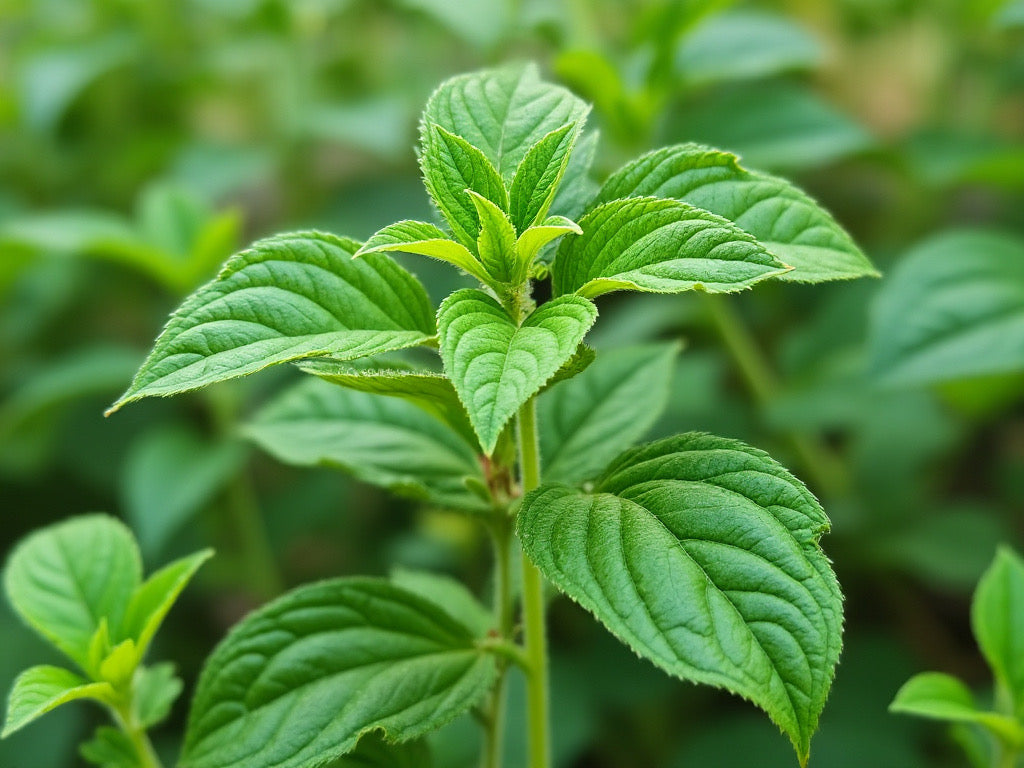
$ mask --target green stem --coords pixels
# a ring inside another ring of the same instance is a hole
[[[114,719],[119,727],[129,739],[138,758],[140,768],[164,768],[161,763],[144,728],[138,725],[135,719],[128,710],[118,708],[114,710]]]
[[[526,677],[527,693],[526,697],[528,737],[528,765],[532,768],[550,768],[549,704],[544,590],[543,577],[524,553],[522,560],[523,620],[526,659],[529,666]],[[521,482],[524,495],[540,485],[540,461],[535,404],[532,398],[519,411],[518,424]]]
[[[495,624],[499,634],[498,641],[503,644],[512,644],[511,638],[513,630],[514,610],[511,580],[511,560],[510,547],[511,535],[510,522],[505,509],[495,511],[495,518],[491,527],[494,552],[494,602]],[[499,666],[499,675],[491,693],[488,719],[485,725],[485,743],[481,762],[482,768],[501,768],[503,754],[506,698],[506,682],[507,662],[503,659]]]

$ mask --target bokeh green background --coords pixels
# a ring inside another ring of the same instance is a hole
[[[397,219],[431,217],[413,155],[417,114],[433,88],[451,73],[527,58],[595,104],[590,124],[601,131],[594,167],[598,178],[643,149],[695,140],[738,152],[748,166],[792,177],[834,213],[886,274],[882,279],[822,286],[766,285],[725,305],[756,350],[745,370],[702,304],[687,297],[607,297],[592,342],[600,349],[651,339],[685,338],[669,407],[653,434],[701,428],[767,448],[805,480],[823,500],[835,527],[824,543],[847,594],[846,646],[810,763],[820,768],[968,765],[944,727],[887,715],[886,707],[901,682],[917,670],[942,669],[962,675],[985,697],[988,675],[969,633],[970,591],[1000,541],[1024,545],[1024,345],[978,343],[975,355],[941,361],[917,376],[892,376],[891,348],[923,309],[915,292],[937,264],[998,258],[978,280],[994,289],[1005,266],[1006,342],[1024,333],[1024,3],[1019,0],[766,0],[762,2],[501,0],[0,0],[0,553],[31,529],[88,510],[110,510],[133,525],[150,567],[209,543],[219,552],[171,616],[153,656],[174,660],[191,685],[205,656],[234,620],[281,588],[328,575],[386,572],[397,565],[454,573],[485,593],[489,568],[484,531],[463,517],[396,501],[333,470],[284,468],[246,443],[238,428],[257,407],[297,377],[285,368],[174,401],[146,401],[105,420],[101,412],[125,386],[170,311],[232,252],[261,235],[311,226],[360,238]],[[563,599],[551,608],[556,755],[561,768],[794,766],[787,742],[761,714],[723,694],[671,681],[621,648],[592,620]],[[0,766],[50,768],[80,765],[74,747],[102,717],[86,705],[72,704],[0,745]],[[0,688],[48,653],[4,608],[0,616]],[[466,719],[432,740],[436,766],[473,766],[475,727]],[[954,322],[959,308],[991,298],[967,280],[948,285],[928,322]],[[407,260],[438,300],[461,281],[444,266]],[[155,738],[173,759],[187,709],[187,695]],[[521,745],[512,739],[509,766],[522,766]]]

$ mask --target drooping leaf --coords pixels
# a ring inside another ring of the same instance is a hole
[[[1024,371],[1024,240],[997,232],[960,230],[937,235],[916,246],[900,260],[877,297],[872,319],[869,350],[873,370],[884,382],[894,384],[928,384],[987,375]]]
[[[538,401],[538,411],[543,475],[546,481],[575,484],[594,477],[617,455],[643,436],[659,417],[667,401],[674,362],[679,349],[679,344],[653,344],[602,352],[586,370],[546,392]]]
[[[722,216],[753,236],[770,252],[793,269],[778,278],[798,282],[816,282],[878,275],[876,269],[834,218],[811,198],[786,180],[742,168],[736,155],[695,144],[682,144],[653,151],[627,164],[607,179],[592,205],[620,198],[652,195],[675,198]]]
[[[518,259],[516,245],[516,230],[504,211],[492,202],[474,192],[470,191],[469,195],[475,208],[480,225],[477,243],[477,251],[481,261],[491,279],[485,282],[492,283],[519,285],[525,278],[525,269]]]
[[[141,581],[141,562],[138,550],[130,531],[118,521],[105,515],[95,514],[77,517],[32,533],[15,548],[4,574],[4,585],[11,604],[27,623],[85,670],[90,671],[89,654],[90,642],[105,617],[116,628],[132,596]]]
[[[992,564],[980,580],[972,602],[971,613],[972,629],[984,656],[993,672],[997,682],[1008,694],[1018,717],[1024,714],[1024,560],[1008,547],[999,547]]]
[[[545,218],[561,182],[581,128],[580,123],[570,123],[552,131],[531,147],[517,168],[511,184],[509,198],[509,213],[517,231],[522,232]]]
[[[384,580],[346,577],[301,587],[268,604],[243,620],[213,652],[201,676],[192,707],[181,765],[185,768],[291,768],[318,765],[352,750],[362,734],[379,728],[391,741],[404,741],[434,730],[475,705],[486,693],[495,678],[495,661],[476,648],[474,635],[439,606]]]
[[[48,712],[65,703],[80,699],[92,699],[102,703],[115,700],[115,691],[108,682],[91,682],[68,670],[54,666],[40,665],[31,668],[22,673],[15,681],[9,696],[5,723],[0,738],[6,738]]]
[[[378,231],[357,251],[356,256],[362,256],[369,253],[398,251],[423,255],[451,263],[482,282],[487,282],[487,276],[480,263],[473,254],[464,245],[451,239],[435,225],[423,222],[405,220],[389,225]]]
[[[103,768],[145,768],[142,764],[135,747],[128,736],[121,730],[107,726],[101,726],[96,731],[93,738],[89,741],[81,745],[80,753],[87,761]]]
[[[620,640],[666,671],[680,678],[725,688],[755,702],[789,736],[802,762],[806,761],[810,741],[830,686],[841,643],[842,599],[827,559],[817,544],[829,521],[811,493],[766,454],[736,441],[693,433],[664,439],[623,453],[587,494],[562,485],[545,485],[525,497],[519,513],[519,530],[525,552],[552,583],[590,611]]]
[[[543,304],[526,318],[518,328],[502,306],[489,295],[474,289],[456,291],[443,302],[438,314],[441,354],[445,369],[466,409],[486,454],[491,454],[504,427],[520,407],[549,380],[574,353],[598,315],[591,301],[575,296],[566,296]]]
[[[337,358],[354,359],[421,344],[435,333],[429,298],[419,281],[383,254],[369,254],[355,261],[351,257],[359,248],[354,241],[321,233],[305,232],[267,238],[231,258],[215,280],[193,293],[175,312],[126,393],[111,407],[110,412],[142,397],[172,395],[259,371],[269,366],[303,358],[329,354]]]
[[[472,190],[504,210],[508,205],[507,190],[496,169],[482,152],[459,135],[450,132],[443,127],[427,122],[421,126],[422,147],[420,161],[426,188],[459,242],[469,248],[474,248],[480,228],[475,207],[466,192]]]
[[[554,294],[559,296],[575,292],[590,298],[615,290],[635,290],[660,293],[700,290],[715,293],[743,290],[764,279],[783,274],[788,268],[769,253],[752,236],[724,218],[676,200],[647,197],[611,200],[593,209],[579,221],[583,234],[562,241],[552,268]]]
[[[478,497],[466,490],[464,478],[474,478],[483,483],[483,476],[474,448],[459,434],[412,403],[400,399],[354,391],[312,379],[290,389],[266,406],[245,428],[246,434],[279,461],[300,466],[335,466],[363,481],[381,486],[399,494],[440,505],[474,511],[486,508]]]
[[[183,682],[175,674],[175,666],[171,663],[165,662],[149,667],[140,667],[136,674],[133,686],[136,710],[139,723],[143,728],[149,728],[165,720],[169,715],[174,702],[183,690]]]
[[[570,123],[582,121],[589,109],[586,103],[564,88],[542,81],[536,64],[514,65],[456,76],[444,82],[429,99],[424,112],[424,122],[435,124],[454,134],[460,136],[486,156],[504,179],[511,179],[516,169],[532,147],[552,131]]]

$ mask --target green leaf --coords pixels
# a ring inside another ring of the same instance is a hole
[[[484,637],[494,626],[494,618],[492,612],[485,608],[462,583],[450,577],[428,572],[400,568],[392,571],[390,575],[390,581],[397,586],[414,593],[441,607],[454,618],[461,622],[474,637]]]
[[[510,179],[531,148],[551,132],[569,123],[582,122],[589,110],[587,104],[564,88],[542,81],[536,64],[514,65],[456,76],[442,83],[429,100],[425,109],[423,119],[461,137],[482,152],[505,179]]]
[[[126,393],[107,412],[144,397],[173,395],[252,373],[275,364],[328,354],[338,358],[353,359],[422,344],[435,334],[430,302],[423,287],[415,278],[383,254],[370,254],[356,261],[351,258],[359,246],[353,241],[321,233],[307,232],[268,237],[230,259],[216,279],[194,293],[176,310]]]
[[[907,385],[937,383],[986,375],[1024,371],[1024,239],[997,232],[961,230],[937,235],[914,247],[898,264],[876,298],[869,340],[869,352],[873,370],[884,383]]]
[[[165,720],[169,715],[174,702],[183,690],[183,683],[175,674],[175,668],[172,663],[167,662],[148,667],[139,667],[134,680],[134,692],[136,712],[140,726],[147,729]]]
[[[474,277],[482,282],[487,282],[487,274],[478,260],[464,245],[450,239],[444,232],[434,225],[424,222],[405,220],[387,226],[375,233],[357,252],[355,256],[362,256],[369,253],[398,251],[423,255],[450,263]]]
[[[874,267],[834,218],[811,198],[785,179],[743,169],[735,155],[695,144],[683,144],[653,151],[627,164],[607,179],[593,205],[620,198],[652,195],[675,198],[724,217],[759,240],[763,246],[781,261],[792,266],[794,270],[779,276],[783,281],[816,282],[879,275]]]
[[[213,652],[199,680],[190,717],[181,764],[183,768],[293,768],[318,765],[352,750],[362,734],[379,728],[391,742],[412,739],[437,728],[476,705],[490,689],[496,674],[494,659],[479,650],[469,630],[439,607],[409,591],[381,579],[346,578],[300,587],[245,618]]]
[[[476,511],[486,510],[487,506],[465,487],[465,478],[484,480],[475,450],[463,437],[415,405],[400,399],[352,391],[312,379],[292,388],[266,406],[245,428],[246,434],[269,453],[285,463],[303,466],[331,466],[340,468],[362,481],[384,487],[396,493],[443,506]]]
[[[582,234],[582,230],[576,222],[561,216],[554,216],[546,218],[541,224],[529,228],[520,235],[516,243],[516,248],[521,262],[527,265],[532,264],[544,247],[556,239],[568,234]]]
[[[541,454],[544,464],[543,475],[546,481],[576,484],[594,477],[618,454],[643,436],[657,420],[666,405],[679,344],[673,343],[631,347],[604,352],[585,371],[551,389],[538,402]]]
[[[477,243],[477,252],[490,278],[487,283],[519,285],[526,279],[526,265],[521,264],[516,249],[516,230],[503,210],[490,201],[470,190],[469,194],[476,210],[480,225]]]
[[[586,206],[596,193],[600,186],[590,177],[590,171],[596,152],[599,136],[598,131],[587,131],[577,142],[571,154],[560,185],[550,208],[551,214],[574,219],[582,214]]]
[[[5,588],[11,604],[27,623],[85,670],[89,671],[89,653],[90,641],[99,628],[101,619],[107,618],[112,628],[119,626],[124,611],[141,580],[141,562],[138,550],[130,532],[122,523],[106,515],[95,514],[78,517],[34,532],[18,544],[11,556],[4,575]]]
[[[633,449],[619,456],[589,494],[561,485],[545,485],[525,497],[519,513],[519,529],[525,553],[553,584],[594,614],[617,638],[664,670],[683,679],[725,688],[762,707],[791,740],[802,762],[806,762],[810,741],[830,687],[841,644],[842,596],[817,538],[829,527],[826,516],[811,493],[768,455],[738,442],[691,432]]]
[[[326,768],[429,768],[433,765],[429,748],[424,740],[416,740],[399,744],[390,744],[377,733],[371,733],[361,738],[354,751],[329,764]]]
[[[143,658],[155,634],[176,600],[198,570],[214,554],[212,549],[206,549],[175,561],[152,574],[132,595],[126,609],[120,636],[133,639],[137,645],[138,661]]]
[[[567,296],[545,303],[529,315],[519,328],[496,300],[479,290],[466,289],[455,292],[442,303],[438,316],[441,354],[445,369],[466,409],[485,453],[492,454],[503,429],[517,410],[551,378],[574,353],[598,315],[591,302],[577,296]]]
[[[136,749],[127,735],[121,730],[107,726],[100,726],[90,741],[82,744],[80,750],[81,755],[88,761],[103,768],[145,768],[141,762]]]
[[[510,188],[509,201],[510,216],[517,231],[521,233],[545,217],[557,192],[582,126],[578,123],[569,123],[548,133],[530,149],[517,168]]]
[[[788,268],[769,253],[751,236],[724,218],[676,200],[641,197],[611,201],[598,206],[581,219],[582,234],[562,242],[552,268],[554,295],[575,293],[592,298],[611,291],[624,289],[661,293],[701,290],[714,293],[743,290],[764,279],[783,274]]]
[[[936,672],[925,672],[914,676],[902,686],[889,706],[890,712],[960,723],[975,723],[981,725],[1001,739],[1012,744],[1024,744],[1024,731],[1012,717],[979,710],[971,692],[963,682],[948,674]]]
[[[979,582],[971,606],[971,625],[979,646],[999,685],[1009,695],[1016,717],[1024,716],[1024,560],[1008,547],[1002,546],[997,551],[994,561]]]
[[[33,667],[20,674],[15,681],[9,697],[5,723],[0,738],[6,738],[48,712],[67,702],[87,698],[101,702],[111,702],[115,697],[114,689],[106,682],[90,682],[76,674],[65,669],[53,666],[42,665]]]
[[[507,191],[496,169],[482,152],[461,137],[431,123],[421,125],[422,149],[420,160],[425,185],[430,195],[452,230],[457,240],[470,249],[475,246],[480,227],[475,207],[466,191],[474,191],[504,209],[508,207]]]

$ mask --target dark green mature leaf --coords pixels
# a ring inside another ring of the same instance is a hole
[[[407,741],[439,727],[474,706],[491,687],[496,675],[495,661],[477,648],[473,634],[436,604],[384,580],[347,577],[298,588],[243,619],[212,654],[199,681],[190,717],[182,762],[183,768],[293,768],[318,765],[352,750],[362,734],[379,728],[392,741]]]
[[[255,372],[275,364],[327,354],[344,359],[354,359],[421,344],[435,334],[429,298],[421,284],[384,254],[369,254],[358,260],[350,258],[359,249],[357,242],[321,233],[305,232],[267,238],[231,258],[216,279],[191,295],[173,315],[126,393],[108,411],[144,397],[172,395]]]
[[[126,608],[141,580],[142,568],[138,550],[130,531],[118,521],[105,515],[84,515],[35,532],[18,544],[11,556],[4,574],[4,585],[11,604],[27,623],[85,670],[90,672],[89,643],[105,618],[113,629],[118,627]]]
[[[724,218],[676,200],[647,197],[611,200],[592,210],[579,221],[584,234],[563,240],[552,268],[554,294],[558,296],[575,292],[590,298],[621,289],[665,293],[699,290],[715,293],[743,290],[764,279],[783,274],[788,268],[767,251],[752,236]]]
[[[611,176],[601,188],[593,205],[624,197],[653,196],[676,198],[724,217],[759,240],[765,248],[794,269],[778,278],[798,282],[815,282],[879,275],[874,267],[834,218],[811,198],[785,179],[743,169],[735,155],[695,144],[683,144],[653,151],[627,164]]]
[[[531,148],[517,168],[510,189],[510,214],[517,231],[522,232],[545,217],[557,192],[581,129],[580,123],[572,123],[563,126],[546,135]]]
[[[269,453],[284,462],[301,466],[336,466],[363,481],[387,488],[397,493],[444,506],[473,510],[485,509],[483,502],[465,488],[464,478],[485,481],[474,448],[460,435],[415,405],[400,399],[353,391],[312,379],[292,388],[266,406],[246,427],[245,433]]]
[[[736,441],[691,432],[626,451],[611,466],[589,494],[561,485],[546,485],[526,496],[518,515],[523,549],[551,582],[590,611],[622,641],[666,671],[681,678],[724,688],[755,702],[790,737],[802,762],[806,761],[810,741],[830,687],[840,648],[843,600],[828,561],[818,546],[818,538],[829,526],[823,510],[806,487],[764,453]]]
[[[547,382],[574,353],[598,315],[594,304],[580,297],[566,296],[543,304],[526,318],[519,327],[495,299],[478,290],[466,289],[455,292],[443,302],[438,314],[440,349],[445,369],[466,409],[486,454],[491,454],[504,427],[520,407]]]
[[[371,733],[362,738],[354,751],[329,764],[326,768],[430,768],[433,764],[430,751],[425,740],[416,740],[399,744],[390,744],[377,733]]]
[[[391,583],[417,594],[438,605],[443,606],[448,614],[462,623],[475,637],[484,637],[494,626],[494,614],[480,603],[464,584],[450,577],[434,573],[396,568],[390,575]]]
[[[1009,696],[1018,718],[1024,715],[1024,560],[1008,547],[1000,547],[992,564],[980,580],[972,602],[971,621],[973,632],[998,684]]]
[[[362,256],[369,253],[398,251],[423,255],[451,263],[482,282],[487,282],[487,275],[480,263],[470,250],[460,243],[452,240],[441,230],[432,223],[405,220],[389,225],[375,233],[358,251],[355,255]]]
[[[965,230],[940,234],[917,245],[902,259],[882,287],[874,307],[869,347],[873,370],[888,384],[927,384],[992,374],[1024,371],[1024,240],[1004,233]]]
[[[423,117],[424,123],[431,123],[463,138],[486,156],[504,179],[511,179],[517,168],[532,147],[552,131],[570,123],[581,122],[589,110],[587,104],[564,88],[542,81],[536,64],[510,66],[456,76],[442,83],[427,102]]]
[[[575,484],[594,477],[617,455],[643,436],[659,417],[667,401],[678,344],[653,344],[602,352],[585,371],[551,389],[538,402],[541,455],[544,463],[543,474],[546,481]]]
[[[115,691],[108,682],[91,682],[72,672],[55,666],[42,665],[30,668],[21,674],[15,681],[9,697],[5,723],[0,738],[6,738],[48,712],[65,703],[80,699],[92,699],[102,703],[112,701],[115,697]]]

